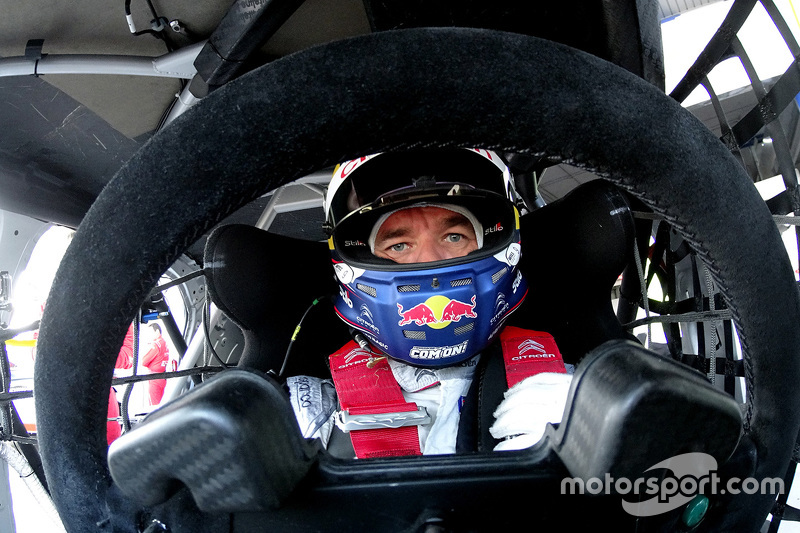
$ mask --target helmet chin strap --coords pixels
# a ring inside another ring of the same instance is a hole
[[[457,213],[467,218],[472,225],[475,232],[477,245],[477,249],[481,249],[483,245],[483,228],[481,224],[473,214],[467,209],[458,205],[442,203],[434,203],[422,202],[417,204],[396,209],[382,215],[376,222],[373,227],[369,236],[368,242],[371,252],[375,254],[375,242],[379,231],[384,222],[391,216],[398,212],[408,209],[423,207],[434,207],[443,209]]]

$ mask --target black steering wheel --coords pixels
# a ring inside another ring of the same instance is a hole
[[[678,230],[708,265],[734,317],[745,357],[747,401],[744,410],[744,441],[752,443],[755,478],[784,477],[800,423],[798,404],[800,373],[800,297],[775,224],[748,177],[725,147],[697,120],[652,85],[605,61],[552,42],[514,34],[469,29],[421,29],[378,33],[307,50],[258,69],[221,88],[149,141],[102,192],[82,223],[60,267],[44,315],[35,373],[36,406],[41,452],[47,480],[59,512],[70,531],[136,530],[137,505],[122,496],[111,481],[106,463],[105,420],[113,364],[128,324],[157,279],[185,249],[225,216],[273,188],[340,161],[388,149],[435,146],[466,146],[542,155],[588,168],[635,195]],[[770,510],[774,496],[743,495],[729,500],[725,511],[700,525],[705,530],[757,531]],[[560,517],[573,512],[565,501]]]

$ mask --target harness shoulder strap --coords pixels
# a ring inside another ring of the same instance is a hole
[[[364,425],[367,429],[351,429],[350,435],[357,458],[421,455],[417,425],[403,425],[399,427],[376,427],[375,419],[383,418],[382,422],[413,418],[418,411],[417,404],[406,401],[386,359],[377,358],[352,341],[330,356],[330,368],[343,413],[354,421],[353,426]],[[508,326],[502,332],[500,338],[508,388],[528,377],[542,372],[553,372],[566,373],[563,360],[553,337],[547,333]],[[389,417],[375,416],[380,414],[393,415]]]
[[[342,412],[356,420],[364,420],[373,415],[392,413],[412,415],[418,411],[417,404],[406,402],[400,389],[385,358],[377,358],[352,341],[330,356],[330,367]],[[417,455],[421,455],[417,425],[407,425],[400,427],[385,427],[365,429],[352,429],[350,435],[357,458]],[[365,422],[365,426],[375,426]]]
[[[562,357],[554,339],[549,333],[523,329],[511,326],[507,326],[501,333],[500,337],[506,373],[506,377],[509,388],[526,378],[533,375],[546,372],[567,373]]]

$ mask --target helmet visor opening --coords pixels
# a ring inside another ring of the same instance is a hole
[[[333,232],[333,243],[342,259],[356,266],[402,271],[423,268],[437,268],[446,264],[457,264],[494,254],[508,246],[513,239],[517,224],[516,214],[513,206],[505,198],[498,195],[462,189],[463,193],[456,196],[448,195],[446,189],[429,190],[427,194],[411,194],[393,195],[396,201],[388,202],[380,200],[373,205],[366,206],[342,220]],[[426,263],[416,263],[402,264],[377,257],[370,249],[369,238],[374,226],[383,215],[401,209],[429,205],[431,204],[442,205],[453,204],[468,210],[480,224],[484,243],[481,248],[462,257]]]

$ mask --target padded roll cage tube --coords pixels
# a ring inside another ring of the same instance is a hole
[[[28,75],[64,74],[92,74],[125,75],[186,79],[190,79],[197,73],[193,63],[205,43],[201,42],[157,57],[94,54],[45,55],[38,59],[23,57],[0,58],[0,77]]]
[[[274,62],[221,87],[149,141],[105,188],[84,220],[61,264],[45,311],[35,372],[36,402],[43,462],[57,507],[68,528],[132,531],[144,512],[174,518],[172,530],[206,530],[229,521],[197,512],[189,499],[177,497],[157,509],[144,509],[121,494],[108,475],[103,430],[113,363],[127,327],[144,298],[179,254],[222,218],[271,189],[336,162],[383,150],[421,146],[477,146],[512,152],[543,153],[594,171],[634,195],[678,230],[710,268],[737,326],[745,358],[748,401],[744,409],[744,434],[735,456],[747,455],[752,461],[754,478],[780,477],[786,470],[800,423],[797,383],[800,379],[800,300],[790,263],[770,214],[736,159],[700,122],[652,85],[600,59],[551,42],[514,34],[468,29],[423,29],[379,33],[317,47]],[[576,515],[576,501],[557,495],[560,469],[531,450],[508,455],[407,459],[319,464],[366,475],[392,471],[394,481],[367,495],[355,473],[349,486],[352,499],[319,501],[332,526],[367,524],[369,516],[392,514],[415,489],[426,496],[424,509],[448,508],[462,490],[497,496],[517,491],[536,506],[537,521],[559,527]],[[722,502],[696,530],[758,531],[772,506],[774,495],[741,495]],[[619,507],[590,498],[579,501],[594,518],[617,513]],[[475,476],[476,462],[495,469],[495,483]],[[518,479],[541,474],[549,479],[536,491]],[[235,515],[234,526],[257,517]],[[139,202],[126,201],[135,189]],[[76,303],[91,313],[75,313]],[[130,220],[148,220],[148,224],[129,224]],[[413,482],[401,482],[404,471]]]
[[[223,85],[240,74],[251,55],[271,37],[302,4],[304,0],[264,0],[256,3],[251,0],[236,0],[230,8],[195,60],[198,73],[210,89]]]

